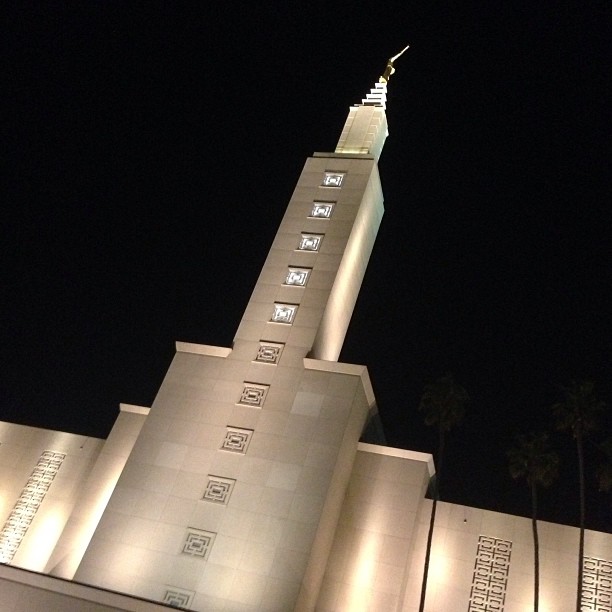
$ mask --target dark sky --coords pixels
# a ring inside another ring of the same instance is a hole
[[[611,400],[611,207],[609,171],[609,9],[604,2],[576,3],[484,3],[477,11],[438,3],[192,3],[21,3],[2,24],[3,96],[10,111],[3,115],[2,279],[0,419],[105,437],[121,402],[150,405],[173,355],[175,340],[229,346],[306,157],[316,151],[333,151],[350,105],[364,98],[391,55],[410,43],[390,84],[387,114],[390,134],[380,161],[386,212],[341,359],[368,366],[390,445],[424,451],[435,450],[435,437],[416,410],[423,385],[450,370],[473,398],[464,423],[450,435],[443,499],[509,512],[528,513],[528,487],[509,480],[505,453],[517,432],[551,427],[549,406],[559,399],[559,387],[575,378],[594,378],[602,399]],[[555,433],[562,459],[562,482],[544,495],[543,517],[568,522],[577,520],[576,473],[572,442]],[[612,531],[610,496],[596,494],[592,476],[598,452],[589,449],[590,526]]]

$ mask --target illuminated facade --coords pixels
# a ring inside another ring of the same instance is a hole
[[[0,456],[3,477],[0,554],[7,565],[0,568],[6,610],[154,610],[169,606],[196,610],[253,611],[417,611],[430,503],[424,496],[434,470],[431,455],[386,447],[378,434],[375,402],[366,367],[337,362],[383,212],[383,200],[377,164],[387,133],[385,110],[386,84],[383,79],[360,104],[352,107],[334,153],[315,153],[305,165],[230,349],[178,342],[177,351],[151,409],[124,405],[107,441],[3,423]],[[530,521],[523,518],[441,503],[435,536],[426,609],[431,612],[452,610],[524,612],[530,608],[532,576]],[[542,611],[572,611],[576,529],[542,522]],[[611,535],[587,533],[588,610],[610,611]]]

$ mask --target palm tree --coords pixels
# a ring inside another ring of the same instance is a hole
[[[564,390],[564,400],[551,407],[556,420],[557,429],[571,431],[576,442],[579,476],[580,516],[580,524],[578,574],[576,612],[580,612],[581,608],[584,546],[585,511],[585,479],[583,442],[585,438],[597,428],[598,415],[605,409],[605,403],[597,398],[594,391],[594,383],[590,381],[574,382]]]
[[[537,522],[537,492],[538,486],[549,487],[556,478],[558,474],[559,459],[556,453],[550,449],[549,439],[546,433],[537,434],[532,432],[528,436],[522,435],[517,438],[517,445],[508,451],[510,476],[514,479],[525,478],[531,490],[532,510],[532,528],[534,547],[534,612],[538,612],[539,604],[539,546]]]
[[[465,411],[465,406],[469,401],[469,396],[465,389],[455,383],[452,374],[447,374],[434,382],[426,385],[418,409],[425,412],[425,424],[429,426],[436,425],[438,430],[437,472],[433,481],[433,500],[426,551],[419,612],[424,612],[428,574],[437,505],[439,499],[440,485],[442,471],[446,433],[463,418]]]

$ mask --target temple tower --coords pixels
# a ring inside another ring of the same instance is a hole
[[[351,108],[334,153],[316,153],[307,160],[235,336],[232,349],[178,342],[175,356],[74,578],[82,582],[198,610],[312,610],[315,606],[360,437],[367,422],[377,411],[366,368],[337,362],[383,212],[383,198],[377,164],[387,134],[385,74],[363,101]]]

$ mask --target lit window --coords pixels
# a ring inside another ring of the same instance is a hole
[[[272,322],[284,323],[289,324],[293,323],[298,306],[294,304],[288,304],[274,303],[274,312],[272,316]]]
[[[322,218],[329,219],[331,216],[334,204],[330,202],[314,202],[310,215],[310,217],[315,218]]]
[[[322,240],[323,236],[322,234],[308,234],[302,233],[301,236],[298,248],[298,250],[311,251],[318,251]]]
[[[326,187],[330,187],[341,188],[345,174],[336,172],[325,172],[325,173],[322,185]]]
[[[299,268],[289,267],[286,278],[284,284],[288,285],[301,286],[305,286],[306,284],[311,270],[307,268]]]

